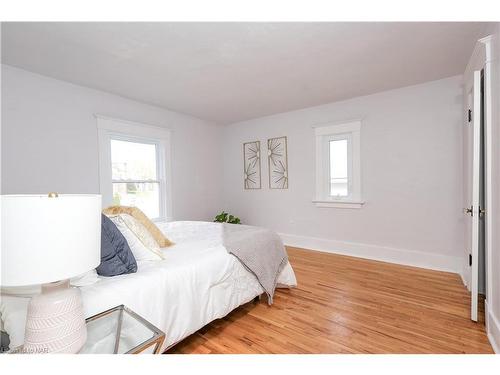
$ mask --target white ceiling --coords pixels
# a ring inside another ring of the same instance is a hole
[[[488,24],[482,23],[2,23],[2,62],[45,75],[113,93],[219,123],[225,124],[350,98],[455,75],[463,72],[476,40],[483,36]]]

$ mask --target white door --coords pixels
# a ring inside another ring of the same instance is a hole
[[[483,134],[482,130],[481,75],[481,71],[474,71],[474,83],[472,93],[472,117],[473,137],[472,162],[472,192],[470,212],[471,218],[471,301],[471,319],[478,322],[478,304],[479,282],[480,252],[480,245],[483,227],[481,222],[482,208],[482,198],[483,183],[482,162]]]

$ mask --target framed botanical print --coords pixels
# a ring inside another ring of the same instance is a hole
[[[244,166],[244,189],[261,189],[261,174],[260,151],[260,141],[255,141],[253,142],[248,142],[243,144]]]
[[[288,189],[288,172],[287,149],[287,136],[283,137],[273,138],[267,140],[268,156],[269,185],[270,189]]]

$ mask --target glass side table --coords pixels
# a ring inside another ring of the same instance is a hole
[[[84,354],[130,354],[145,353],[158,354],[165,337],[164,333],[145,319],[123,305],[120,305],[86,319],[87,327],[87,341],[79,353]]]

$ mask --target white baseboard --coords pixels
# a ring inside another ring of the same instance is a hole
[[[487,301],[485,301],[486,322],[486,326],[487,336],[493,349],[496,354],[500,354],[500,323],[493,313],[490,309]]]
[[[462,270],[463,260],[459,257],[442,255],[425,252],[358,243],[338,241],[334,240],[281,233],[279,233],[285,245],[307,249],[332,253],[399,264],[429,269],[456,273],[461,274]]]
[[[470,286],[469,282],[470,276],[469,265],[465,262],[463,262],[462,270],[461,270],[460,274],[462,281],[464,285],[470,293]]]

